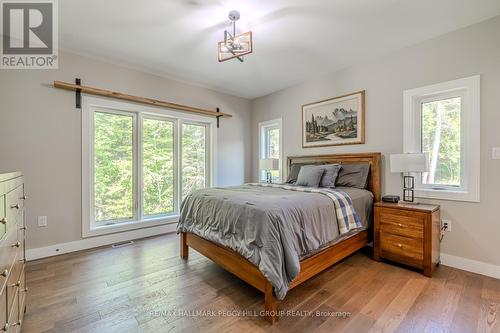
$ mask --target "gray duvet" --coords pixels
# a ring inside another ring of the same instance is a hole
[[[333,202],[325,194],[294,191],[278,188],[244,185],[235,187],[202,189],[186,197],[182,204],[180,219],[177,228],[178,232],[187,231],[236,251],[256,266],[270,282],[273,286],[277,297],[283,300],[288,290],[288,286],[299,272],[301,259],[311,255],[323,248],[348,237],[366,228],[371,214],[373,195],[369,191],[353,188],[336,188],[348,194],[352,201],[354,208],[360,217],[363,227],[340,236]]]

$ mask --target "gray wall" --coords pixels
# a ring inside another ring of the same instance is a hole
[[[151,97],[196,106],[210,108],[220,107],[221,111],[233,114],[232,119],[222,119],[217,138],[218,163],[218,185],[240,184],[251,178],[251,133],[248,125],[251,120],[251,101],[215,92],[210,90],[147,74],[104,62],[68,53],[60,53],[59,70],[0,70],[0,172],[19,170],[25,173],[27,193],[29,197],[27,219],[29,229],[27,243],[28,248],[35,248],[81,239],[81,114],[75,107],[75,93],[51,88],[49,84],[54,80],[73,82],[76,77],[80,77],[84,84],[142,96]],[[35,224],[37,215],[48,215],[48,226],[40,228]]]
[[[284,156],[322,154],[346,152],[379,151],[384,154],[383,192],[400,194],[401,180],[399,175],[390,173],[387,166],[388,154],[402,152],[403,96],[404,90],[478,74],[481,74],[481,203],[437,201],[442,207],[442,217],[452,220],[452,231],[447,233],[442,245],[442,252],[452,255],[485,262],[500,266],[500,222],[498,214],[500,179],[500,160],[491,160],[491,147],[500,146],[499,124],[500,117],[500,17],[493,19],[405,49],[374,61],[346,69],[272,94],[255,100],[253,107],[253,179],[257,180],[258,140],[258,122],[283,117],[283,128]],[[360,90],[366,90],[366,144],[335,147],[303,149],[301,143],[301,105],[307,103],[345,94]]]

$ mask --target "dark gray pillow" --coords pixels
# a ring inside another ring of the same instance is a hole
[[[336,181],[336,186],[353,187],[363,189],[367,187],[368,176],[370,168],[370,165],[366,163],[355,163],[351,164],[342,164],[341,168]]]
[[[296,180],[295,185],[301,186],[314,187],[318,187],[325,170],[324,166],[320,165],[316,166],[317,165],[305,165],[302,166],[298,175],[297,182]]]
[[[322,165],[325,171],[321,179],[320,183],[320,187],[333,188],[335,188],[335,185],[337,177],[341,168],[341,164],[329,164],[325,165]]]
[[[288,175],[286,183],[288,183],[292,184],[296,182],[298,177],[298,175],[302,166],[306,164],[299,163],[297,164],[292,164]]]

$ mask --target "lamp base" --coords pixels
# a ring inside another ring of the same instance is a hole
[[[404,202],[413,203],[414,201],[414,177],[412,176],[404,176],[403,179],[403,200]]]
[[[267,181],[267,183],[272,184],[272,175],[270,171],[267,171],[266,175]]]

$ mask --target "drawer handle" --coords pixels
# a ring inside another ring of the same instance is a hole
[[[24,194],[23,196],[18,199],[24,200],[28,199],[27,198],[26,194],[25,196]]]
[[[401,245],[403,244],[398,243],[397,246],[400,248],[404,247]]]
[[[6,323],[2,328],[1,330],[7,332],[9,328],[10,324],[9,326],[9,323]]]
[[[403,226],[403,224],[399,223],[398,224],[398,225],[401,229]]]
[[[19,241],[17,242],[16,243],[12,245],[12,247],[16,247],[19,248],[21,244]]]
[[[0,223],[5,225],[7,223],[7,219],[5,217],[0,219]]]
[[[14,204],[16,205],[11,205],[11,208],[20,209],[20,208],[19,204]]]
[[[0,274],[1,276],[6,277],[8,276],[9,272],[10,271],[6,269],[1,273]]]
[[[18,281],[14,284],[10,285],[10,287],[19,287],[21,285],[21,281]]]

